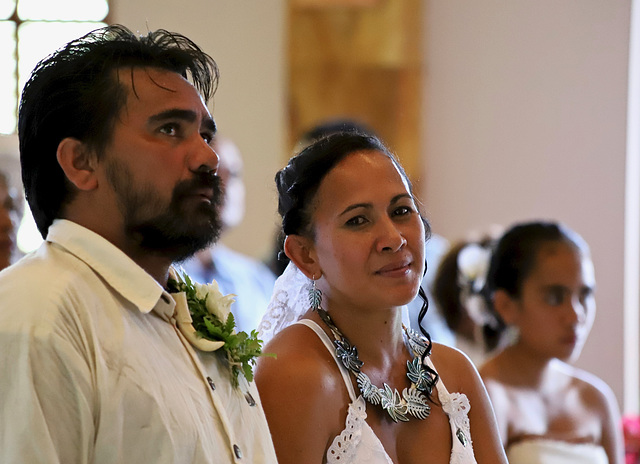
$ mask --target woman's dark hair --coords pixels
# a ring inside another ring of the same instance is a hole
[[[337,164],[351,153],[370,150],[382,153],[392,161],[406,181],[409,188],[409,192],[413,195],[412,185],[406,173],[394,155],[377,137],[352,131],[334,133],[318,140],[302,150],[299,154],[290,159],[288,165],[276,174],[275,179],[279,197],[278,206],[278,211],[282,219],[282,231],[284,235],[300,235],[313,237],[313,228],[311,218],[314,198],[323,179]],[[419,294],[424,302],[418,317],[420,323],[428,310],[428,302],[424,290],[420,287]],[[428,348],[425,352],[425,357],[431,352],[431,340],[429,335],[420,325],[420,329],[428,341]],[[421,215],[425,228],[425,241],[430,237],[431,231],[428,221]],[[437,380],[437,374],[433,372],[433,385]]]
[[[563,242],[574,247],[585,256],[589,256],[589,248],[586,242],[575,232],[560,223],[543,221],[537,221],[517,224],[510,228],[499,240],[492,254],[484,292],[485,299],[499,322],[499,326],[490,333],[484,333],[492,341],[495,348],[505,327],[504,323],[493,307],[493,295],[496,290],[501,289],[507,292],[511,297],[516,299],[520,297],[524,282],[530,275],[536,264],[538,253],[543,245],[553,242]]]
[[[291,158],[287,166],[278,172],[275,177],[279,197],[278,206],[278,211],[282,219],[282,230],[285,235],[304,235],[313,234],[311,223],[311,212],[313,200],[322,180],[339,162],[353,152],[370,150],[380,152],[386,156],[392,161],[406,181],[413,195],[411,182],[396,158],[390,151],[377,137],[351,131],[335,133],[316,141]],[[430,226],[425,220],[425,233],[430,236]]]
[[[99,157],[110,139],[116,121],[127,100],[127,88],[119,82],[117,70],[129,68],[133,76],[133,68],[155,68],[177,73],[190,80],[207,102],[217,86],[218,71],[214,60],[186,37],[163,30],[154,31],[139,37],[123,26],[114,25],[99,29],[69,43],[37,64],[23,90],[18,123],[23,184],[27,198],[40,233],[45,237],[50,225],[73,195],[73,191],[57,161],[56,154],[58,146],[64,138],[72,137],[81,141]]]

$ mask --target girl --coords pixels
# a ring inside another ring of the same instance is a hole
[[[518,334],[515,341],[487,362],[480,370],[494,407],[503,443],[511,464],[563,463],[598,464],[622,464],[622,442],[618,431],[619,413],[613,394],[606,384],[594,376],[568,364],[578,356],[589,332],[595,316],[595,280],[593,267],[587,245],[576,233],[557,223],[533,222],[514,226],[503,235],[493,253],[487,277],[486,292],[491,307],[499,318],[502,328],[515,328]]]

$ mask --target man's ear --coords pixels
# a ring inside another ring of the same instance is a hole
[[[57,159],[68,180],[77,188],[85,191],[94,190],[98,185],[98,180],[95,173],[95,156],[87,147],[84,143],[77,139],[68,136],[59,143],[57,151]]]
[[[519,313],[518,301],[502,289],[499,289],[494,292],[493,299],[493,304],[496,311],[507,325],[512,325],[516,324]]]
[[[315,251],[313,241],[309,238],[299,235],[288,235],[285,240],[284,245],[284,249],[285,253],[294,264],[310,279],[317,279],[321,277],[322,273]]]

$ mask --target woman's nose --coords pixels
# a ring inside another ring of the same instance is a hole
[[[380,222],[380,235],[377,242],[377,248],[378,252],[395,252],[401,249],[407,242],[403,235],[394,222],[389,218],[388,218]]]

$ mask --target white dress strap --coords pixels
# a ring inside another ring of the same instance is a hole
[[[323,343],[334,359],[338,367],[348,391],[351,401],[355,402],[357,397],[352,383],[350,375],[346,368],[342,364],[335,354],[335,349],[331,340],[328,336],[316,322],[309,319],[300,319],[294,323],[297,324],[302,324],[312,329]]]

